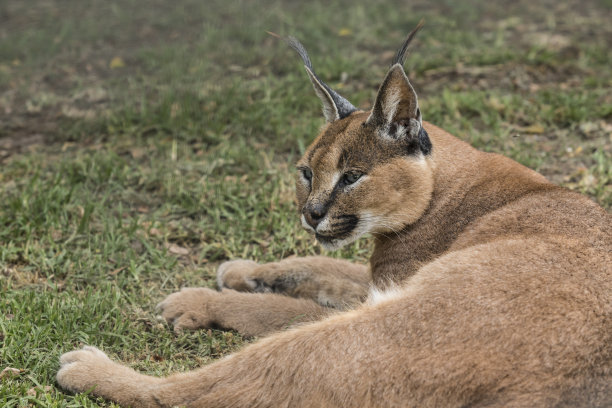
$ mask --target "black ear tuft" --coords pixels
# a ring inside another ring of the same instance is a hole
[[[402,45],[398,50],[391,64],[391,67],[397,64],[403,65],[405,61],[407,49],[415,36],[419,30],[423,27],[424,23],[424,19],[421,19],[417,25],[410,33]]]
[[[288,44],[296,51],[301,58],[317,94],[322,101],[324,114],[328,122],[330,122],[347,117],[353,112],[357,110],[351,103],[328,86],[328,85],[318,78],[313,69],[311,61],[305,48],[296,38],[291,36],[286,39]]]
[[[420,149],[425,155],[431,151],[431,143],[426,133],[422,127],[422,119],[419,107],[417,94],[408,79],[402,66],[405,60],[406,52],[410,43],[423,25],[422,19],[408,36],[398,51],[388,72],[380,87],[371,113],[366,122],[376,128],[379,135],[384,138],[405,140],[419,145]]]
[[[314,72],[311,61],[307,52],[303,45],[293,36],[289,36],[286,40],[287,44],[296,51],[301,58],[306,68]]]

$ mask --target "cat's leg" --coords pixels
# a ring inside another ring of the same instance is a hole
[[[319,320],[330,315],[334,310],[320,305],[309,299],[301,299],[270,293],[247,293],[226,289],[219,292],[206,288],[185,288],[169,296],[158,305],[162,315],[176,330],[215,327],[235,330],[246,336],[263,336],[289,327],[299,323]]]
[[[288,258],[278,262],[259,264],[252,261],[240,260],[225,262],[217,270],[217,284],[220,289],[227,288],[239,291],[261,293],[279,293],[290,297],[311,299],[321,305],[341,309],[353,307],[363,302],[366,298],[371,281],[369,270],[367,266],[353,263],[343,260],[320,256]]]
[[[585,399],[571,406],[608,406],[611,397],[609,338],[609,302],[610,284],[605,280],[604,268],[590,249],[576,250],[569,271],[566,264],[551,262],[555,255],[567,250],[566,243],[555,245],[539,241],[510,240],[497,242],[448,254],[422,268],[407,284],[356,309],[270,336],[199,370],[158,379],[146,376],[113,362],[97,349],[87,348],[62,355],[57,381],[63,388],[76,392],[88,391],[126,406],[139,407],[344,407],[401,407],[476,406],[499,407],[558,406],[571,395]],[[601,279],[589,280],[594,271],[599,271]]]
[[[123,406],[140,407],[170,407],[174,406],[197,407],[306,407],[375,406],[376,402],[388,406],[416,406],[416,401],[410,392],[412,353],[409,340],[415,327],[397,323],[397,316],[410,309],[408,304],[393,307],[389,304],[342,313],[325,320],[274,335],[249,346],[237,353],[195,371],[170,376],[162,379],[145,376],[112,361],[100,351],[89,347],[68,353],[61,357],[61,368],[56,377],[60,386],[73,392],[86,392],[112,400]],[[426,376],[415,368],[417,384]],[[417,357],[426,360],[420,352]],[[389,369],[393,376],[388,378]]]
[[[307,257],[305,258],[291,258],[278,262],[260,265],[252,261],[239,260],[224,263],[219,267],[217,276],[220,292],[204,288],[186,288],[169,296],[159,304],[162,315],[176,330],[218,327],[235,330],[246,336],[262,336],[300,323],[318,320],[328,316],[337,310],[353,307],[365,300],[369,286],[370,278],[368,267],[341,260],[323,257]]]

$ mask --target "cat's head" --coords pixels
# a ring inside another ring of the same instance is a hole
[[[323,113],[328,122],[297,164],[296,190],[302,225],[327,249],[336,249],[355,240],[366,233],[393,235],[420,218],[428,206],[433,188],[432,144],[423,126],[417,96],[404,71],[403,64],[408,44],[420,28],[420,24],[410,34],[398,52],[380,87],[372,111],[360,111],[317,77],[305,49],[297,40],[290,38],[289,43],[300,55],[316,92],[323,104]]]

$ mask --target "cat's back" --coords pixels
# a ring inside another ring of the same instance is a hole
[[[450,250],[457,250],[481,243],[510,238],[519,239],[529,239],[565,241],[574,245],[581,245],[603,254],[612,254],[612,215],[586,197],[561,187],[550,184],[542,188],[527,193],[513,201],[481,217],[470,224],[451,247]],[[602,265],[609,269],[611,265]]]

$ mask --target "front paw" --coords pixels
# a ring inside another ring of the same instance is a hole
[[[194,330],[200,328],[207,328],[216,323],[210,313],[210,302],[222,295],[218,292],[207,288],[183,288],[181,291],[171,294],[163,301],[157,305],[162,317],[173,326],[176,332],[186,329]]]
[[[228,261],[223,263],[218,267],[216,276],[217,280],[217,286],[219,290],[226,288],[244,292],[248,292],[257,291],[258,282],[251,277],[253,270],[259,266],[259,264],[253,261],[240,259],[238,260]]]
[[[94,347],[86,346],[84,348],[63,354],[60,358],[60,369],[56,376],[58,384],[63,388],[74,393],[84,392],[93,389],[103,381],[105,377],[112,376],[113,369],[117,364],[111,361],[104,352]]]

